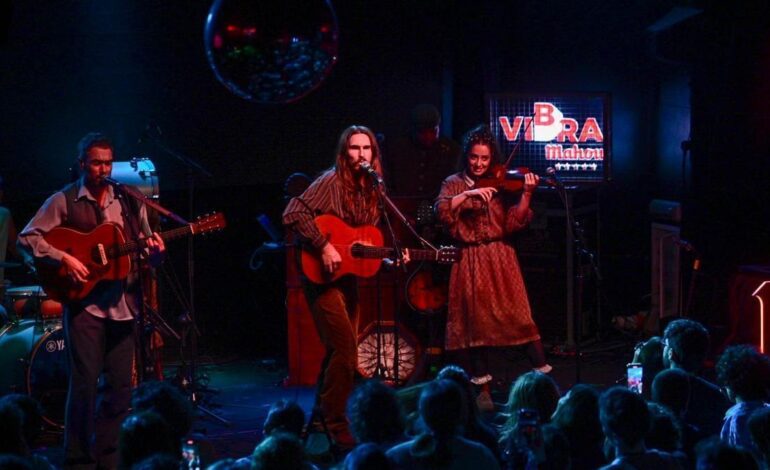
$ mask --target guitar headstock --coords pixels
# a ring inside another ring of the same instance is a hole
[[[441,246],[436,255],[436,262],[443,264],[449,264],[457,262],[461,259],[461,251],[459,248],[452,246]]]
[[[190,224],[192,234],[203,234],[224,229],[226,226],[225,216],[221,213],[214,213],[212,214],[207,214],[203,216],[199,216],[195,221]]]

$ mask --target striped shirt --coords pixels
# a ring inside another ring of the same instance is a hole
[[[290,200],[283,214],[283,224],[298,234],[305,241],[319,250],[327,243],[327,239],[320,231],[314,221],[315,217],[322,214],[330,214],[339,217],[351,226],[368,225],[376,225],[380,217],[379,213],[373,217],[367,209],[366,199],[367,195],[358,190],[354,195],[354,205],[346,204],[344,195],[346,190],[333,168],[321,174],[302,194]]]

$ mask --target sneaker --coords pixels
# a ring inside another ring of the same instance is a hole
[[[549,374],[553,369],[553,368],[550,364],[545,364],[545,365],[538,367],[534,368],[533,370],[540,372],[544,374]]]
[[[493,377],[489,374],[482,376],[473,377],[469,380],[475,385],[483,385],[488,383],[492,381]]]

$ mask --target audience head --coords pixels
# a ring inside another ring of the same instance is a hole
[[[265,435],[269,435],[275,431],[287,432],[299,436],[301,435],[305,421],[305,414],[303,409],[294,401],[285,400],[281,399],[274,403],[269,410],[263,426],[263,431]]]
[[[666,367],[677,367],[694,374],[699,371],[708,353],[710,341],[708,330],[700,323],[687,319],[678,319],[669,323],[664,332],[664,343],[663,360]]]
[[[681,417],[685,414],[688,408],[691,390],[690,377],[688,373],[678,369],[667,369],[656,375],[653,381],[652,388],[652,400],[669,408],[676,416]]]
[[[5,453],[0,453],[0,469],[5,470],[33,470],[32,463],[27,459],[18,455]]]
[[[468,421],[478,419],[479,417],[479,412],[476,405],[475,396],[472,383],[469,376],[462,368],[456,365],[447,365],[439,371],[435,379],[446,379],[455,382],[462,390],[466,407],[466,418]]]
[[[650,426],[649,430],[645,436],[644,441],[647,448],[660,450],[667,452],[674,452],[680,450],[682,446],[682,431],[679,422],[673,413],[667,408],[659,404],[652,402],[647,403],[650,414]]]
[[[583,384],[577,384],[571,388],[567,394],[560,399],[556,410],[553,415],[551,422],[563,431],[576,451],[592,448],[600,448],[604,440],[604,436],[599,418],[599,393],[594,387]]]
[[[351,451],[345,460],[344,465],[344,470],[390,470],[392,466],[383,449],[379,446],[371,442],[367,442],[359,445]]]
[[[350,430],[358,443],[371,442],[380,444],[387,443],[392,443],[403,438],[404,434],[404,418],[402,409],[394,390],[378,380],[368,380],[355,388],[348,399],[347,406],[347,415],[350,422]]]
[[[153,454],[137,463],[132,466],[131,470],[180,470],[180,457],[166,453],[156,453],[158,454]]]
[[[746,470],[759,469],[757,462],[749,451],[745,449],[729,445],[716,436],[700,441],[697,445],[695,450],[697,457],[696,468],[699,470]]]
[[[770,408],[766,407],[753,412],[748,421],[749,432],[756,447],[765,460],[766,464],[770,464]]]
[[[307,463],[305,457],[304,449],[301,442],[298,437],[289,433],[277,431],[273,433],[262,441],[255,449],[252,455],[252,469],[257,470],[302,470],[307,468]]]
[[[720,357],[716,366],[718,380],[725,388],[730,399],[734,401],[768,401],[770,388],[770,359],[756,351],[752,346],[746,345],[729,346]]]
[[[511,387],[506,407],[510,415],[507,426],[511,428],[515,425],[519,410],[525,408],[537,410],[541,424],[550,422],[551,417],[556,409],[560,398],[560,393],[557,384],[549,375],[536,371],[530,371],[518,377]]]
[[[650,413],[644,399],[641,395],[631,391],[624,387],[616,386],[607,390],[600,396],[599,403],[600,418],[605,436],[614,446],[636,447],[642,442],[650,426]]]
[[[21,456],[27,456],[28,452],[28,448],[25,442],[23,434],[23,412],[15,403],[9,402],[0,403],[0,454],[11,454]]]
[[[29,395],[21,394],[10,394],[0,398],[0,405],[7,403],[17,407],[22,415],[22,432],[27,445],[32,448],[43,430],[43,411],[38,401]]]
[[[464,407],[462,389],[454,382],[447,379],[441,379],[430,382],[423,390],[420,397],[419,406],[420,415],[428,428],[439,438],[452,436],[458,433],[459,427],[464,421]]]
[[[175,439],[180,440],[190,432],[193,423],[194,413],[190,402],[174,387],[167,382],[161,381],[145,381],[134,390],[132,398],[132,407],[134,411],[152,411],[160,415],[169,425]]]
[[[663,357],[663,353],[664,347],[662,338],[655,336],[639,344],[635,347],[633,362],[642,364],[644,381],[643,382],[643,394],[647,400],[651,398],[651,388],[654,377],[665,368]]]
[[[120,430],[118,450],[119,456],[119,467],[125,469],[131,468],[137,463],[155,454],[164,453],[173,456],[181,455],[179,442],[175,440],[169,425],[160,415],[152,411],[141,411],[129,416],[123,423]]]

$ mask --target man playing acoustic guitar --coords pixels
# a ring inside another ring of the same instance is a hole
[[[101,280],[84,298],[65,302],[64,327],[70,369],[65,421],[65,468],[115,468],[117,464],[117,443],[120,426],[129,409],[136,316],[141,306],[142,295],[138,278],[139,263],[134,260],[127,279]],[[146,208],[130,198],[120,196],[106,180],[111,175],[113,160],[113,144],[104,134],[88,133],[78,144],[78,161],[81,172],[80,179],[52,195],[43,205],[19,235],[19,247],[34,256],[37,263],[58,266],[63,282],[75,285],[86,283],[97,266],[86,260],[81,260],[51,245],[44,237],[56,227],[65,227],[82,232],[90,232],[103,223],[113,223],[120,227],[128,240],[144,239],[147,248],[142,252],[151,265],[158,266],[166,253],[163,239],[148,228]],[[98,411],[96,407],[97,384],[103,372],[106,386]]]
[[[357,343],[359,310],[356,277],[348,275],[338,277],[334,274],[344,270],[345,253],[339,253],[343,248],[330,242],[328,233],[322,233],[314,219],[320,214],[334,215],[353,227],[377,225],[381,215],[376,188],[372,183],[369,167],[381,178],[382,167],[380,150],[372,130],[362,126],[351,126],[343,131],[337,144],[335,165],[321,174],[303,194],[290,200],[283,214],[283,224],[295,232],[310,251],[316,254],[327,282],[318,283],[319,279],[313,281],[303,278],[303,287],[321,340],[326,350],[325,367],[321,374],[318,396],[328,429],[338,445],[352,447],[355,443],[350,433],[345,415],[346,401],[354,386],[354,376],[357,365]]]

